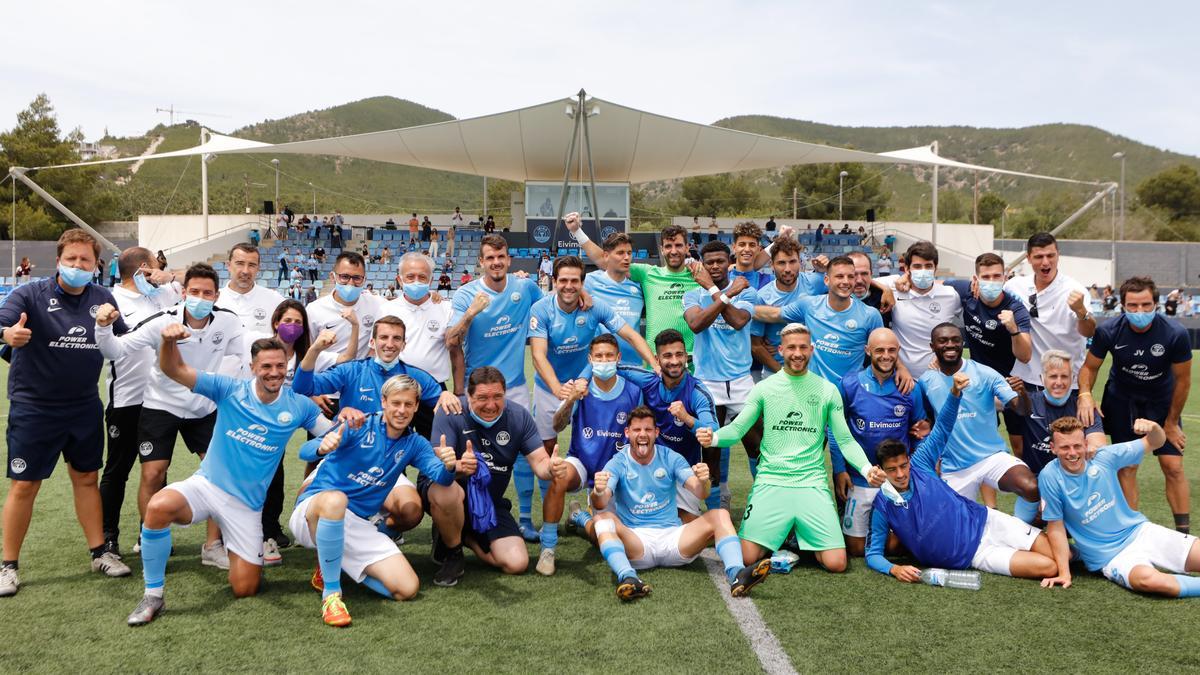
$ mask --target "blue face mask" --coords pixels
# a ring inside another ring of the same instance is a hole
[[[68,286],[72,288],[81,288],[85,286],[93,280],[93,272],[84,269],[74,268],[59,264],[57,269],[60,279]]]
[[[617,371],[618,362],[614,361],[592,363],[593,375],[597,378],[603,380],[609,379],[616,375]]]
[[[499,420],[499,416],[495,419],[490,421],[486,421],[481,418],[472,410],[468,409],[469,414],[474,421],[480,425],[485,428],[490,428],[494,426]]]
[[[152,284],[142,273],[138,273],[133,276],[134,284],[138,291],[145,296],[150,297],[156,296],[161,290],[161,288]]]
[[[429,293],[430,284],[426,283],[414,282],[412,283],[403,283],[403,293],[408,299],[416,301],[426,297]]]
[[[386,371],[390,372],[400,363],[400,359],[398,357],[389,362],[383,360],[378,356],[374,356],[373,361]]]
[[[209,316],[215,302],[195,296],[187,296],[184,303],[187,311],[192,317],[198,320],[203,320]]]
[[[1151,325],[1156,315],[1155,311],[1147,312],[1125,312],[1125,316],[1133,327],[1139,329],[1144,329]]]
[[[911,270],[909,275],[914,286],[921,290],[929,290],[934,284],[935,275],[934,270]]]
[[[358,299],[362,291],[361,287],[355,286],[351,284],[337,284],[335,285],[338,296],[347,303],[355,303]]]
[[[1051,394],[1049,389],[1043,390],[1045,399],[1052,405],[1059,407],[1063,406],[1068,402],[1071,392],[1069,388],[1065,395],[1060,398],[1055,397]]]
[[[985,281],[981,280],[978,284],[980,298],[986,302],[993,302],[1003,294],[1003,282],[999,281]]]

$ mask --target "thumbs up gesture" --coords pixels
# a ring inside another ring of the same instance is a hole
[[[323,456],[338,449],[347,426],[345,422],[343,422],[323,437],[318,449],[318,455]]]
[[[102,327],[110,326],[116,319],[120,317],[120,311],[110,303],[105,303],[98,308],[95,321],[97,326]]]
[[[558,480],[566,478],[569,465],[558,453],[557,443],[554,447],[550,462],[550,469],[551,475],[554,480]]]
[[[27,318],[27,314],[22,312],[17,323],[3,330],[2,338],[4,342],[15,348],[23,347],[30,341],[32,334],[30,329],[26,327]]]
[[[457,466],[459,474],[466,476],[474,475],[477,469],[477,460],[473,450],[471,441],[467,440],[464,454],[458,461]]]
[[[440,442],[438,446],[434,448],[435,453],[439,460],[441,460],[448,471],[454,471],[457,459],[453,447],[447,446],[446,437],[443,433],[440,438]]]

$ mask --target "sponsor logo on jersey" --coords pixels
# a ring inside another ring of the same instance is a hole
[[[47,312],[55,312],[63,308],[58,304],[58,300],[55,298],[51,298],[48,303]]]
[[[82,326],[77,325],[70,328],[67,333],[68,336],[81,336],[86,335],[86,329]]]
[[[582,434],[585,439],[590,439],[594,436],[594,431],[592,427],[584,427],[582,430]]]
[[[501,431],[496,435],[495,439],[498,445],[505,446],[510,442],[511,438],[510,434],[506,431]]]
[[[257,424],[253,424],[248,427],[248,430],[254,433],[260,434],[264,434],[268,433],[268,429],[263,425]]]
[[[21,458],[14,458],[10,463],[10,470],[15,474],[23,473],[27,467],[26,461]]]
[[[372,466],[368,471],[368,473],[374,476],[381,476],[384,474],[384,470],[380,467],[376,466]]]
[[[861,431],[865,430],[866,424],[865,420],[861,418],[855,418],[855,424],[856,428]]]
[[[531,316],[529,326],[531,331],[536,331],[538,326],[538,318],[535,316]],[[501,318],[506,318],[505,316]]]

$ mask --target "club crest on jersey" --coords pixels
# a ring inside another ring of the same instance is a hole
[[[531,316],[530,321],[529,327],[531,331],[536,331],[538,326],[538,318],[535,316]]]
[[[851,319],[846,322],[846,328],[849,330],[853,330],[857,328],[858,324],[856,320]]]
[[[936,313],[940,312],[940,304],[936,302],[932,302],[929,304],[929,308],[932,313]]]
[[[108,430],[110,438],[117,439],[120,435],[120,429],[115,425],[110,425]]]
[[[511,302],[516,303],[520,302],[522,297],[520,292],[514,291],[510,296]]]
[[[584,427],[582,430],[582,434],[585,439],[591,439],[594,434],[593,428],[589,427]]]
[[[98,313],[99,305],[92,305],[89,309],[90,316],[94,319]]]
[[[501,431],[496,435],[495,439],[498,445],[505,446],[510,442],[511,438],[510,434],[506,431]]]
[[[294,420],[293,415],[289,412],[285,411],[281,412],[277,415],[277,422],[284,425],[289,424]]]
[[[578,316],[575,320],[575,324],[578,326],[584,326],[586,323],[586,317],[582,316]]]
[[[212,340],[212,344],[215,346],[219,346],[223,342],[224,338],[223,332],[219,331],[213,335]]]
[[[820,398],[815,394],[810,394],[806,400],[808,407],[817,407],[820,403]],[[790,412],[789,415],[790,418]]]
[[[1165,354],[1165,349],[1163,345],[1157,343],[1151,346],[1150,352],[1154,357],[1159,357]]]
[[[1099,475],[1099,468],[1094,466],[1089,468],[1088,473],[1089,477],[1094,478]]]
[[[993,319],[989,319],[983,324],[987,330],[993,330],[997,329],[998,325],[997,321]]]
[[[439,321],[435,320],[430,320],[426,325],[428,331],[432,333],[436,333],[440,329],[441,325]]]
[[[626,423],[627,417],[627,412],[621,411],[616,414],[616,419],[617,423],[622,425]]]
[[[375,316],[367,314],[369,315],[364,315],[361,321],[361,326],[368,328],[372,327],[375,321]]]
[[[14,474],[18,474],[22,473],[26,470],[27,466],[26,461],[20,458],[14,458],[10,463],[10,469]]]
[[[893,410],[895,417],[904,417],[906,413],[905,407],[901,405],[896,405]]]
[[[654,472],[653,476],[657,479],[662,479],[666,477],[667,473],[665,469],[659,466]]]
[[[267,318],[267,312],[262,308],[255,308],[253,315],[255,319],[261,321]]]
[[[400,463],[403,457],[404,452],[403,450],[399,450],[395,452],[393,459],[396,464]]]
[[[139,454],[143,456],[149,456],[153,450],[153,445],[151,441],[146,441],[139,444]]]

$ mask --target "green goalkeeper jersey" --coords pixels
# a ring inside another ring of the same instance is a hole
[[[668,329],[677,329],[683,336],[686,350],[690,355],[693,350],[694,335],[684,318],[682,300],[686,291],[700,287],[687,268],[675,273],[664,266],[655,266],[636,263],[630,266],[630,279],[641,285],[645,304],[646,319],[645,338],[652,350],[656,349],[654,341],[659,332]]]
[[[829,427],[847,462],[861,473],[869,467],[866,455],[850,433],[844,415],[842,398],[836,386],[811,371],[799,376],[788,375],[783,369],[756,384],[752,389],[743,409],[731,423],[719,430],[714,436],[714,446],[728,447],[743,437],[759,417],[763,418],[764,430],[756,479],[766,485],[793,487],[819,487],[827,485],[824,457],[825,429]]]

